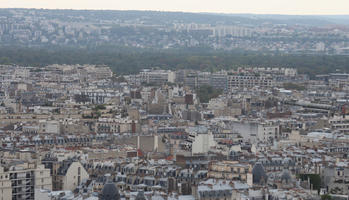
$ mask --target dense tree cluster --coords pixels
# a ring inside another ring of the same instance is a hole
[[[311,75],[327,73],[339,71],[344,72],[349,72],[349,56],[341,55],[306,55],[259,53],[254,52],[236,51],[216,51],[203,48],[191,49],[177,49],[165,50],[145,49],[111,46],[106,46],[79,48],[69,47],[14,47],[2,46],[0,49],[0,64],[15,64],[27,66],[45,66],[51,64],[104,64],[110,66],[116,74],[124,74],[135,73],[144,68],[152,68],[157,67],[165,69],[193,69],[205,71],[217,71],[223,69],[229,69],[246,66],[271,67],[294,67],[298,69],[300,73],[305,73]]]
[[[283,86],[285,89],[292,90],[296,90],[301,91],[305,90],[305,86],[303,85],[301,85],[289,82],[290,83],[284,83]]]
[[[200,102],[204,103],[208,103],[210,99],[218,97],[221,93],[222,95],[222,91],[220,90],[215,89],[208,85],[204,85],[197,89],[197,94],[200,100]]]
[[[314,190],[318,190],[318,192],[320,192],[321,186],[321,179],[320,175],[316,174],[300,174],[299,177],[302,181],[310,179],[308,180],[310,180],[310,184],[312,184]]]

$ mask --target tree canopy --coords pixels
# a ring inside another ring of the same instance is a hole
[[[343,55],[310,55],[274,54],[259,52],[231,51],[216,51],[204,48],[186,49],[174,49],[164,50],[131,48],[129,47],[107,46],[79,48],[77,47],[30,47],[8,46],[0,46],[0,64],[14,64],[28,66],[45,66],[51,64],[94,64],[99,65],[101,64],[110,66],[115,73],[120,74],[125,74],[136,73],[145,68],[152,68],[156,67],[173,70],[180,69],[192,69],[204,71],[215,71],[247,66],[258,67],[293,67],[298,69],[300,73],[304,73],[312,76],[317,74],[321,74],[339,71],[345,72],[349,72],[349,56]]]
[[[200,100],[200,102],[204,103],[208,103],[210,99],[218,97],[221,93],[222,95],[222,90],[218,90],[208,85],[204,85],[197,89],[197,94]]]

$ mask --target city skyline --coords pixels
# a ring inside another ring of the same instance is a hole
[[[0,6],[2,8],[19,8],[70,9],[105,10],[144,10],[167,11],[196,12],[225,13],[238,14],[236,13],[266,14],[306,15],[344,15],[349,14],[349,3],[344,0],[335,0],[330,2],[326,0],[319,1],[311,0],[307,0],[306,2],[299,0],[292,1],[288,0],[276,1],[278,0],[268,0],[264,1],[250,0],[235,2],[237,1],[219,0],[214,2],[194,0],[189,1],[179,0],[175,2],[169,1],[152,0],[144,2],[141,2],[137,0],[123,1],[117,1],[101,0],[97,2],[90,0],[77,0],[73,2],[67,0],[57,1],[29,0],[25,1],[15,0],[2,0]]]
[[[284,200],[320,200],[347,199],[349,192],[349,8],[345,0],[305,0],[247,0],[240,2],[232,0],[201,1],[131,0],[123,2],[119,0],[21,0],[0,0],[0,199],[29,200],[39,199],[106,200]]]

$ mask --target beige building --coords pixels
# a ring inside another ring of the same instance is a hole
[[[212,110],[214,114],[216,117],[225,116],[234,116],[241,115],[242,111],[241,105],[238,103],[233,103],[228,101],[227,99],[216,98],[210,100],[208,105],[208,109]]]
[[[54,173],[53,178],[54,190],[70,190],[72,191],[81,184],[83,180],[89,179],[89,175],[85,169],[80,162],[71,160],[66,160],[55,166],[59,166],[58,168],[54,169],[53,170]]]
[[[140,72],[141,77],[141,81],[147,83],[162,84],[168,82],[174,83],[176,75],[176,73],[169,70],[153,70],[155,71],[149,70],[142,70],[144,71]]]
[[[12,189],[11,182],[10,178],[9,173],[5,173],[4,169],[5,168],[1,166],[0,169],[0,200],[3,200],[12,199]]]
[[[0,166],[0,183],[1,181],[0,189],[1,187],[0,194],[0,199],[6,200],[11,199],[34,199],[35,195],[35,189],[41,189],[52,190],[52,178],[50,175],[50,170],[43,167],[43,165],[34,163],[27,163],[20,162],[6,166]]]
[[[45,168],[44,165],[40,164],[41,165],[38,165],[34,172],[35,182],[35,188],[45,189],[50,190],[52,190],[52,178],[50,172],[50,170]]]
[[[280,138],[281,135],[280,130],[280,126],[272,123],[259,123],[258,125],[257,136],[260,141],[267,142],[271,142],[276,140]]]
[[[236,180],[247,181],[248,179],[248,174],[251,173],[252,167],[251,165],[247,164],[242,164],[237,161],[222,161],[220,162],[214,162],[210,163],[209,167],[208,178],[223,179],[232,180]]]
[[[96,124],[96,132],[101,133],[136,133],[140,132],[140,125],[138,121],[136,120],[125,119],[121,118],[117,119],[105,118],[100,118]]]
[[[60,124],[59,121],[54,120],[50,121],[44,120],[40,120],[39,123],[39,133],[45,133],[56,134],[60,134],[61,132]]]

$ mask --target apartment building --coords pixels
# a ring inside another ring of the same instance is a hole
[[[332,130],[334,130],[338,131],[342,133],[349,133],[349,116],[335,116],[331,118],[330,117],[329,122],[330,126]]]
[[[247,181],[248,177],[252,175],[248,175],[251,174],[252,166],[248,164],[242,164],[237,161],[224,161],[220,162],[211,162],[209,165],[208,178],[221,179],[230,180],[234,180]]]
[[[0,183],[1,181],[0,189],[1,187],[0,194],[0,198],[5,200],[9,199],[16,200],[30,200],[35,199],[35,189],[43,189],[52,190],[52,179],[50,175],[50,170],[45,168],[42,164],[31,163],[17,162],[19,163],[14,163],[7,166],[0,166]]]
[[[168,70],[142,70],[144,71],[140,72],[142,82],[156,84],[160,85],[167,82],[171,82],[174,83],[176,75],[175,72]]]
[[[123,119],[124,118],[118,119],[107,119],[101,118],[97,121],[96,126],[96,132],[101,133],[135,133],[140,132],[140,125],[137,120]]]
[[[190,149],[192,154],[201,154],[208,153],[211,147],[213,147],[217,144],[216,143],[214,140],[213,134],[210,132],[202,132],[202,130],[196,131],[190,131],[187,139],[185,145],[186,145],[188,149]]]
[[[210,80],[210,84],[213,88],[218,89],[225,91],[227,88],[227,75],[224,73],[214,73],[213,75],[212,73]]]
[[[242,121],[233,121],[229,124],[233,132],[239,133],[244,139],[249,140],[255,142],[259,141],[264,142],[271,143],[275,140],[279,139],[281,136],[280,125],[276,123],[274,123],[270,121],[263,122],[249,121],[246,120]]]
[[[230,75],[232,76],[228,76],[228,90],[231,91],[231,89],[236,88],[251,88],[256,86],[261,87],[271,87],[274,85],[274,81],[272,78],[264,76],[250,75]]]
[[[272,142],[275,140],[279,139],[281,135],[280,130],[280,126],[272,123],[259,123],[258,126],[257,136],[259,140],[259,141],[268,142]]]
[[[11,199],[12,197],[12,186],[9,174],[4,172],[4,167],[1,166],[0,169],[0,199],[3,200]]]
[[[233,199],[232,193],[233,189],[229,182],[228,182],[224,180],[217,180],[209,179],[206,181],[201,183],[198,187],[196,193],[195,199],[204,200],[224,200]]]
[[[349,189],[348,185],[349,179],[348,173],[349,175],[349,168],[346,166],[330,166],[324,168],[322,174],[322,178],[326,187],[327,192],[334,193],[335,193],[348,196],[349,194]]]
[[[80,162],[73,159],[68,159],[61,162],[56,162],[52,164],[53,178],[53,190],[70,190],[72,191],[78,187],[82,182],[83,181],[89,178],[89,175],[86,170]]]

